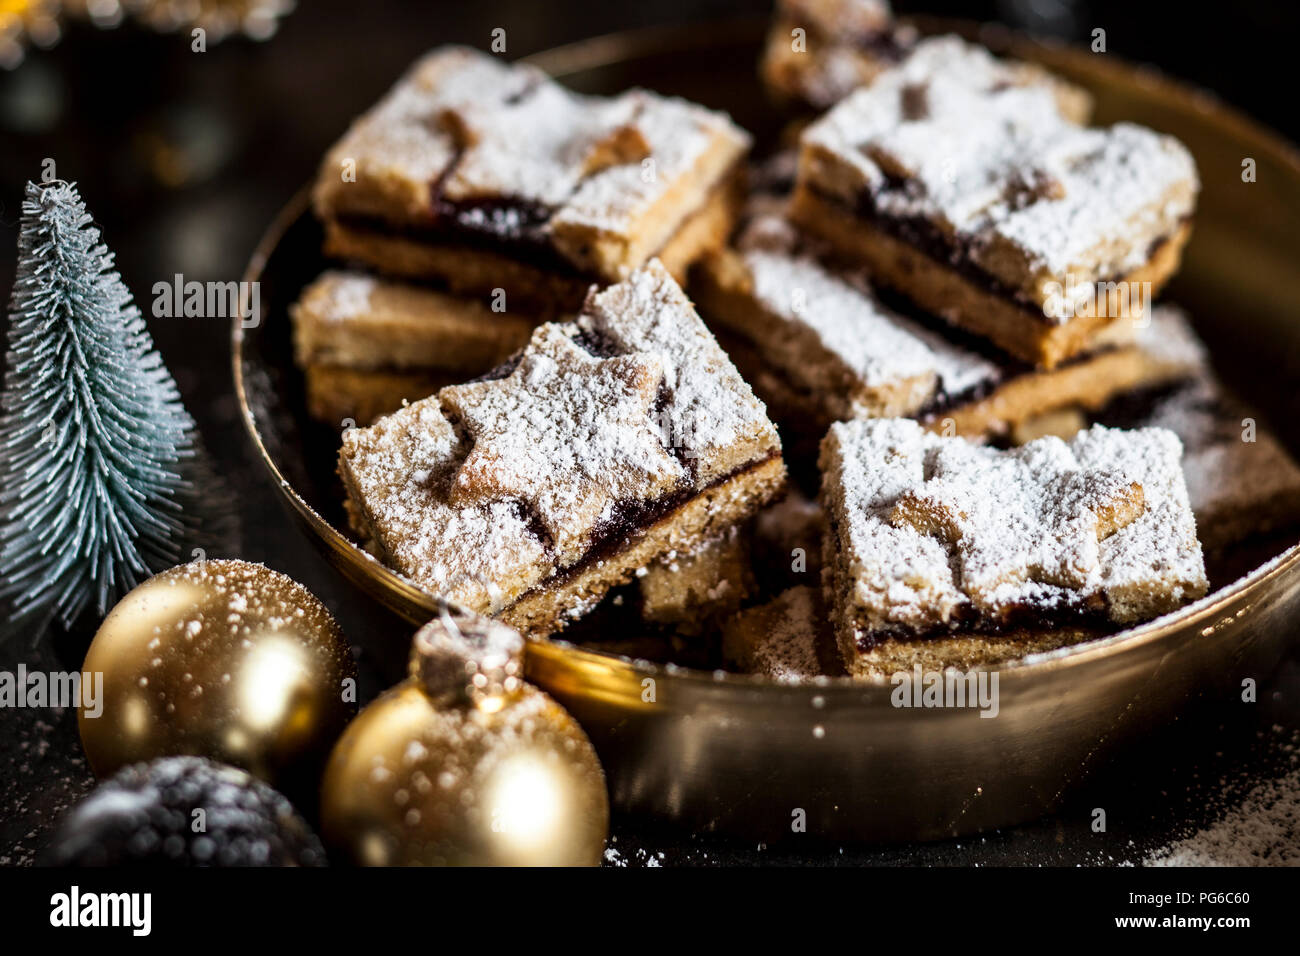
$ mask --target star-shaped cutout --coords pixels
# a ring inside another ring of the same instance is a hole
[[[582,180],[610,167],[639,162],[650,155],[650,146],[636,121],[637,107],[634,98],[622,97],[609,101],[594,101],[577,96],[554,85],[543,82],[515,100],[488,105],[478,101],[447,104],[436,117],[437,124],[452,135],[461,151],[457,163],[441,186],[446,198],[463,201],[512,197],[552,208],[563,203]]]
[[[512,498],[523,502],[549,536],[561,567],[570,564],[585,553],[598,524],[674,490],[685,477],[683,466],[664,447],[652,413],[663,376],[663,360],[652,352],[600,359],[577,346],[558,324],[538,328],[516,369],[505,379],[448,387],[439,392],[442,405],[473,440],[473,448],[453,479],[450,498],[457,505]]]
[[[960,587],[983,613],[1000,614],[1025,595],[1025,583],[1034,582],[1087,593],[1099,585],[1101,571],[1100,542],[1141,516],[1145,503],[1142,485],[1117,472],[1081,467],[1064,442],[1047,438],[1010,452],[996,452],[959,442],[947,443],[932,452],[926,467],[927,481],[919,488],[906,491],[896,500],[890,521],[896,526],[907,525],[945,541],[951,552]]]

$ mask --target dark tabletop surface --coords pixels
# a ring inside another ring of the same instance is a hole
[[[507,28],[511,56],[626,27],[765,10],[767,3],[719,0],[611,4],[593,1],[422,3],[305,0],[268,43],[233,41],[192,54],[187,38],[124,26],[110,32],[76,24],[52,51],[33,53],[16,72],[0,76],[0,298],[7,302],[21,187],[53,156],[60,177],[77,181],[138,301],[159,279],[234,279],[275,210],[312,174],[320,155],[353,116],[376,99],[411,58],[437,43],[456,41],[485,46],[494,26]],[[780,863],[968,865],[1090,865],[1140,862],[1145,854],[1216,819],[1255,781],[1294,770],[1300,738],[1300,654],[1294,654],[1250,704],[1202,705],[1097,770],[1054,818],[961,841],[881,848],[819,843],[811,835],[770,847],[663,828],[650,821],[615,817],[607,860],[614,865]],[[231,389],[227,324],[221,319],[149,319],[151,330],[226,477],[242,523],[241,557],[266,563],[304,582],[335,612],[360,655],[364,702],[396,676],[410,629],[376,611],[337,576],[283,511],[243,433]],[[1276,69],[1300,19],[1296,10],[1259,2],[1236,3],[1229,21],[1171,31],[1160,5],[1010,1],[999,3],[927,3],[924,12],[994,19],[1078,39],[1102,24],[1117,54],[1150,62],[1216,90],[1223,98],[1295,138],[1299,122]],[[76,734],[75,714],[17,708],[0,710],[0,866],[31,863],[56,818],[93,785]],[[0,669],[79,667],[85,637],[0,648]],[[1098,806],[1107,810],[1107,832],[1094,833],[1090,824]]]

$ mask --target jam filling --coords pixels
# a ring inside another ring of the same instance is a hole
[[[1005,300],[1016,306],[1028,317],[1047,326],[1057,325],[1043,311],[1042,307],[979,266],[972,256],[972,242],[947,236],[925,217],[897,217],[878,212],[876,194],[868,190],[861,193],[856,204],[851,204],[812,185],[806,187],[822,201],[841,209],[858,219],[869,222],[876,228],[918,250],[940,266],[954,271],[982,290]],[[1146,255],[1148,262],[1172,238],[1171,234],[1157,238],[1149,244]],[[1123,275],[1096,279],[1097,284],[1123,282]]]
[[[648,502],[626,502],[616,507],[613,514],[595,527],[587,552],[573,564],[560,570],[543,584],[521,596],[520,600],[535,591],[565,583],[591,566],[608,559],[631,545],[637,537],[699,496],[781,458],[781,451],[774,450],[700,487],[689,481],[678,491]]]
[[[549,220],[549,211],[538,205],[502,199],[469,203],[452,203],[439,199],[435,204],[436,211],[433,219],[425,224],[394,224],[379,217],[345,214],[339,216],[337,221],[351,229],[397,237],[425,245],[438,245],[498,254],[545,271],[585,281],[602,281],[595,274],[578,269],[549,243],[543,228]]]
[[[1085,630],[1100,634],[1116,630],[1118,625],[1108,618],[1108,601],[1101,594],[1088,597],[1062,592],[1062,600],[1048,604],[1017,603],[1009,606],[997,617],[991,617],[969,604],[956,609],[949,621],[924,628],[914,628],[897,625],[857,625],[854,643],[858,651],[869,652],[889,640],[916,642],[967,634],[997,636],[1026,631],[1041,631],[1064,628]],[[833,541],[839,541],[839,531],[836,521],[828,520],[828,533]]]
[[[467,201],[453,201],[445,198],[442,186],[444,178],[457,166],[455,159],[432,185],[433,201],[428,219],[423,222],[396,224],[380,216],[341,212],[335,220],[352,230],[402,238],[420,244],[475,250],[499,255],[553,274],[587,283],[605,284],[610,280],[596,272],[578,267],[551,244],[548,228],[555,209],[547,205],[511,197],[497,197]],[[739,161],[721,175],[708,192],[705,203],[721,188],[734,181],[744,161]],[[665,240],[665,246],[674,238],[681,227],[703,208],[702,204],[684,215],[677,230]],[[662,246],[651,255],[656,256],[662,252]]]

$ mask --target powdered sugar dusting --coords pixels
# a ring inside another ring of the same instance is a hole
[[[463,452],[459,441],[435,400],[423,400],[403,409],[365,429],[349,429],[344,435],[341,460],[350,480],[350,499],[365,512],[366,523],[387,563],[430,591],[480,611],[494,611],[550,574],[553,567],[542,544],[530,533],[520,513],[507,501],[460,508],[447,504],[446,476]]]
[[[1145,262],[1152,243],[1171,234],[1193,208],[1198,184],[1191,155],[1176,140],[1127,123],[1104,129],[1084,129],[1062,118],[1051,86],[1008,84],[1005,67],[983,50],[951,36],[923,41],[903,63],[848,97],[804,133],[800,180],[851,203],[868,193],[878,212],[889,217],[925,219],[956,239],[975,263],[1013,288],[1041,302],[1048,282],[1083,284],[1122,275]]]
[[[1208,866],[1300,866],[1300,767],[1294,767],[1278,779],[1261,782],[1248,792],[1238,805],[1226,812],[1220,820],[1185,839],[1153,852],[1143,860],[1143,865],[1159,867]]]
[[[862,628],[900,626],[923,630],[977,617],[995,622],[1019,606],[1079,612],[1101,601],[1112,620],[1127,622],[1156,616],[1206,592],[1207,582],[1179,464],[1180,443],[1172,433],[1154,429],[1131,432],[1095,427],[1067,443],[1048,437],[1005,452],[927,433],[910,420],[883,419],[834,424],[823,450],[824,498],[837,532],[833,544],[836,572],[852,594],[838,595]]]
[[[661,415],[670,442],[697,463],[696,478],[702,485],[730,467],[724,463],[738,454],[743,460],[778,446],[775,430],[760,403],[700,319],[678,285],[656,259],[626,281],[593,294],[578,321],[580,328],[621,352],[656,352],[665,356],[664,383],[669,399]]]
[[[453,504],[504,498],[526,502],[551,537],[562,567],[572,563],[584,553],[599,523],[611,520],[616,506],[641,503],[665,495],[686,478],[683,467],[663,447],[651,413],[663,375],[663,359],[655,352],[598,360],[575,344],[562,326],[546,324],[537,330],[516,370],[508,378],[445,388],[438,394],[444,408],[461,422],[474,445],[450,486]]]
[[[502,102],[486,102],[472,89],[465,100],[443,108],[444,123],[456,128],[465,149],[443,188],[446,199],[455,201],[506,196],[549,207],[561,206],[583,177],[588,158],[597,145],[631,120],[635,107],[625,99],[605,100],[580,96],[549,82],[540,82],[524,95]]]
[[[542,75],[531,67],[513,66],[469,48],[452,46],[439,49],[420,59],[382,100],[354,123],[345,136],[330,152],[321,174],[332,182],[339,180],[342,161],[353,160],[359,182],[364,178],[380,181],[390,178],[427,187],[439,177],[456,156],[456,144],[448,132],[433,120],[440,109],[470,94],[485,100],[510,98]]]
[[[464,47],[444,47],[426,56],[332,148],[317,179],[316,200],[323,215],[351,210],[401,223],[426,224],[437,216],[432,184],[439,183],[440,198],[461,207],[456,212],[461,225],[505,236],[525,231],[548,242],[580,268],[592,268],[591,230],[600,230],[632,248],[638,232],[659,227],[669,232],[699,207],[724,174],[748,149],[750,138],[724,114],[642,90],[632,90],[611,98],[574,94],[529,65],[512,64]],[[340,169],[356,172],[355,182],[340,181]],[[657,212],[660,201],[674,204]],[[655,208],[654,225],[645,222]]]
[[[628,123],[643,138],[648,152],[635,162],[613,165],[585,178],[554,216],[553,227],[558,230],[578,225],[611,233],[628,234],[628,227],[671,189],[686,181],[716,140],[726,141],[731,155],[738,155],[748,147],[749,137],[731,124],[725,115],[709,111],[681,99],[664,97],[642,90],[630,90],[614,101],[613,108],[628,115]]]

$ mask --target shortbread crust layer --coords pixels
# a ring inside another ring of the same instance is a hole
[[[720,618],[735,613],[756,590],[751,562],[752,540],[747,528],[734,525],[722,534],[689,551],[671,551],[636,574],[640,613],[643,621],[658,627],[667,627],[682,635],[697,635],[713,629]]]
[[[307,287],[290,310],[294,328],[295,361],[302,367],[315,365],[361,370],[409,369],[414,370],[436,369],[469,378],[485,373],[524,345],[537,323],[533,318],[493,310],[488,302],[453,295],[430,288],[377,278],[358,271],[328,270]]]

